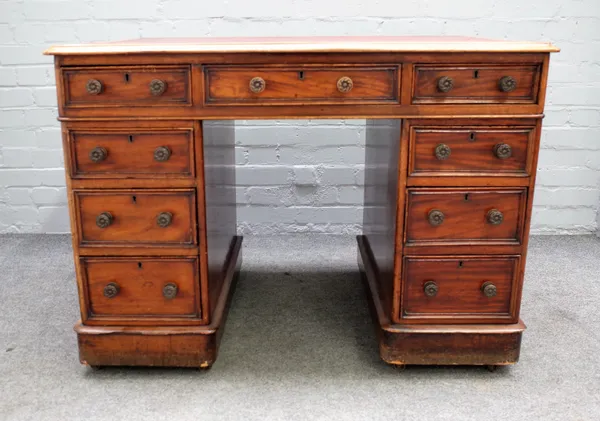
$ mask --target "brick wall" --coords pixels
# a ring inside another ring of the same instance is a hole
[[[522,40],[548,40],[563,48],[552,60],[532,229],[536,233],[588,233],[596,230],[599,201],[600,143],[600,2],[596,0],[454,0],[359,0],[332,1],[302,0],[237,0],[206,2],[177,0],[0,0],[0,215],[0,232],[69,232],[60,137],[56,114],[52,58],[40,55],[51,44],[148,37],[322,35],[463,35]],[[364,129],[362,121],[314,121],[238,122],[236,130],[237,145],[239,217],[240,230],[246,234],[257,233],[322,232],[359,233],[362,217],[362,196]]]

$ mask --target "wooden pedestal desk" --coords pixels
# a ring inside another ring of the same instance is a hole
[[[46,53],[54,56],[81,316],[76,328],[81,362],[92,366],[129,365],[207,367],[214,362],[241,262],[241,237],[236,235],[234,119],[366,118],[364,235],[358,237],[359,263],[373,313],[382,360],[392,364],[466,364],[496,366],[517,362],[524,325],[519,313],[550,52],[559,51],[550,44],[454,38],[344,37],[340,38],[235,38],[146,40],[51,47]]]

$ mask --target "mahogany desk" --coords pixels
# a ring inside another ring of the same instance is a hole
[[[57,46],[45,52],[54,55],[81,317],[76,327],[81,362],[90,365],[210,366],[215,360],[241,260],[241,237],[236,236],[235,194],[229,186],[235,184],[233,119],[358,118],[367,120],[366,142],[364,234],[358,237],[359,262],[374,317],[382,360],[392,364],[467,364],[495,366],[517,362],[524,325],[519,312],[550,52],[559,51],[550,44],[453,38],[350,37],[344,38],[233,38],[149,40]]]

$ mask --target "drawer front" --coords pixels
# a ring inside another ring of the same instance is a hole
[[[515,294],[517,288],[519,256],[501,257],[469,256],[456,257],[405,257],[403,269],[402,317],[406,319],[425,320],[437,319],[442,322],[456,322],[466,318],[471,324],[476,318],[488,323],[491,319],[507,322],[507,319],[516,319]]]
[[[405,242],[409,245],[429,245],[436,243],[443,245],[463,243],[478,243],[521,244],[526,200],[526,189],[503,190],[497,189],[409,189],[408,194]]]
[[[445,104],[456,103],[537,103],[540,79],[540,65],[488,66],[441,66],[417,65],[414,70],[413,103]]]
[[[497,127],[479,127],[411,126],[410,140],[409,175],[415,176],[456,175],[470,176],[475,175],[496,176],[526,176],[530,174],[531,163],[529,157],[534,137],[534,127],[515,128]]]
[[[103,244],[115,246],[126,245],[196,245],[195,193],[193,189],[164,191],[154,190],[75,190],[76,208],[79,212],[78,219],[81,245]]]
[[[98,258],[96,259],[82,259],[82,267],[88,307],[87,314],[89,319],[115,318],[129,320],[142,316],[146,319],[151,318],[200,318],[198,262],[195,258],[186,259],[114,258]]]
[[[205,68],[206,101],[207,105],[216,104],[239,105],[262,104],[276,105],[304,103],[363,103],[398,102],[398,94],[399,68],[395,66],[387,67],[333,67],[329,68],[307,67],[281,68],[232,67],[210,66]]]
[[[193,146],[193,130],[167,130],[163,131],[154,129],[146,132],[138,130],[122,131],[91,132],[75,130],[69,132],[72,166],[72,177],[79,178],[97,177],[108,178],[138,178],[162,176],[190,177],[194,175]]]
[[[191,105],[191,87],[189,66],[172,66],[134,67],[115,66],[117,67],[71,68],[62,69],[63,78],[65,106],[69,107],[110,106],[158,106]]]

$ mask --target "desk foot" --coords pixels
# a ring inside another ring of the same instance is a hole
[[[392,324],[382,305],[377,287],[375,265],[367,242],[363,236],[358,236],[358,261],[377,335],[381,359],[387,363],[399,366],[412,365],[478,365],[490,367],[515,364],[519,357],[522,333],[526,329],[523,321],[513,324],[476,324],[454,325],[436,325]]]
[[[146,366],[210,368],[215,361],[229,308],[239,274],[241,263],[241,249],[242,237],[237,236],[232,243],[230,256],[222,289],[213,313],[211,325],[191,326],[148,327],[134,326],[89,326],[78,323],[74,328],[78,337],[80,363],[93,367],[104,366]]]

